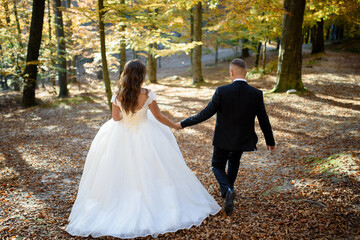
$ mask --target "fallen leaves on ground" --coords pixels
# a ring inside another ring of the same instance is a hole
[[[360,172],[359,168],[360,90],[360,55],[351,53],[328,52],[318,56],[307,56],[304,61],[303,74],[304,84],[310,91],[304,95],[288,94],[265,94],[266,105],[277,143],[277,151],[273,155],[267,151],[259,126],[255,126],[259,137],[258,152],[244,153],[235,188],[237,195],[235,202],[236,209],[232,216],[226,216],[223,211],[206,219],[201,226],[160,235],[158,239],[360,239]],[[44,103],[40,106],[24,109],[18,105],[20,93],[1,93],[0,178],[0,239],[75,239],[64,231],[71,208],[74,202],[85,159],[92,140],[101,125],[110,118],[102,83],[93,83],[92,85],[72,86],[71,93],[75,96],[66,101],[58,100],[46,90],[39,90],[37,95]],[[184,76],[176,80],[160,80],[159,84],[146,86],[157,92],[160,108],[175,122],[196,113],[206,105],[217,86],[228,83],[226,62],[214,67],[205,69],[206,84],[194,88],[189,85],[190,80]],[[204,123],[174,133],[188,165],[219,204],[223,204],[216,181],[211,170],[212,140],[215,116]],[[249,84],[268,91],[274,84],[275,76],[267,75],[259,79],[250,80]],[[102,239],[113,239],[107,236]]]

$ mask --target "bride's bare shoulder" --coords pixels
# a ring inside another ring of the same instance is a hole
[[[148,95],[148,94],[151,90],[147,88],[141,88],[141,94]]]

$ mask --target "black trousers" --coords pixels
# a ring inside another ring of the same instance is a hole
[[[237,175],[240,163],[240,161],[243,151],[231,151],[222,149],[214,146],[212,161],[212,168],[215,176],[220,186],[221,192],[221,196],[224,197],[228,188],[234,189],[234,185]],[[226,173],[225,168],[228,162],[228,168]]]

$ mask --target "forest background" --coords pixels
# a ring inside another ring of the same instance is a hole
[[[76,189],[88,148],[99,126],[110,117],[110,99],[126,61],[139,57],[147,66],[147,85],[158,93],[160,106],[171,119],[179,120],[197,112],[205,106],[217,86],[229,83],[228,64],[235,57],[244,58],[249,67],[248,82],[266,92],[265,99],[280,150],[272,156],[260,151],[243,158],[240,172],[238,210],[234,217],[216,216],[199,228],[161,236],[170,239],[188,237],[192,239],[251,238],[292,238],[330,238],[359,239],[360,230],[359,157],[360,43],[360,0],[252,0],[242,1],[228,0],[190,1],[180,0],[97,0],[72,1],[68,0],[2,0],[0,6],[0,99],[1,133],[0,138],[1,192],[0,236],[5,238],[70,238],[63,230],[76,193]],[[218,201],[216,184],[210,170],[212,119],[206,124],[175,133],[187,164]]]

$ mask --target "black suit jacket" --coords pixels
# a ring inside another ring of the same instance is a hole
[[[210,118],[216,113],[217,114],[215,130],[213,141],[213,145],[226,150],[235,151],[251,151],[255,150],[258,139],[255,130],[255,116],[257,117],[261,128],[264,134],[267,145],[274,146],[275,144],[271,126],[266,112],[263,97],[263,92],[249,85],[244,81],[236,81],[231,84],[223,86],[217,88],[211,100],[208,104],[206,108],[196,115],[180,121],[183,128],[197,124]]]

